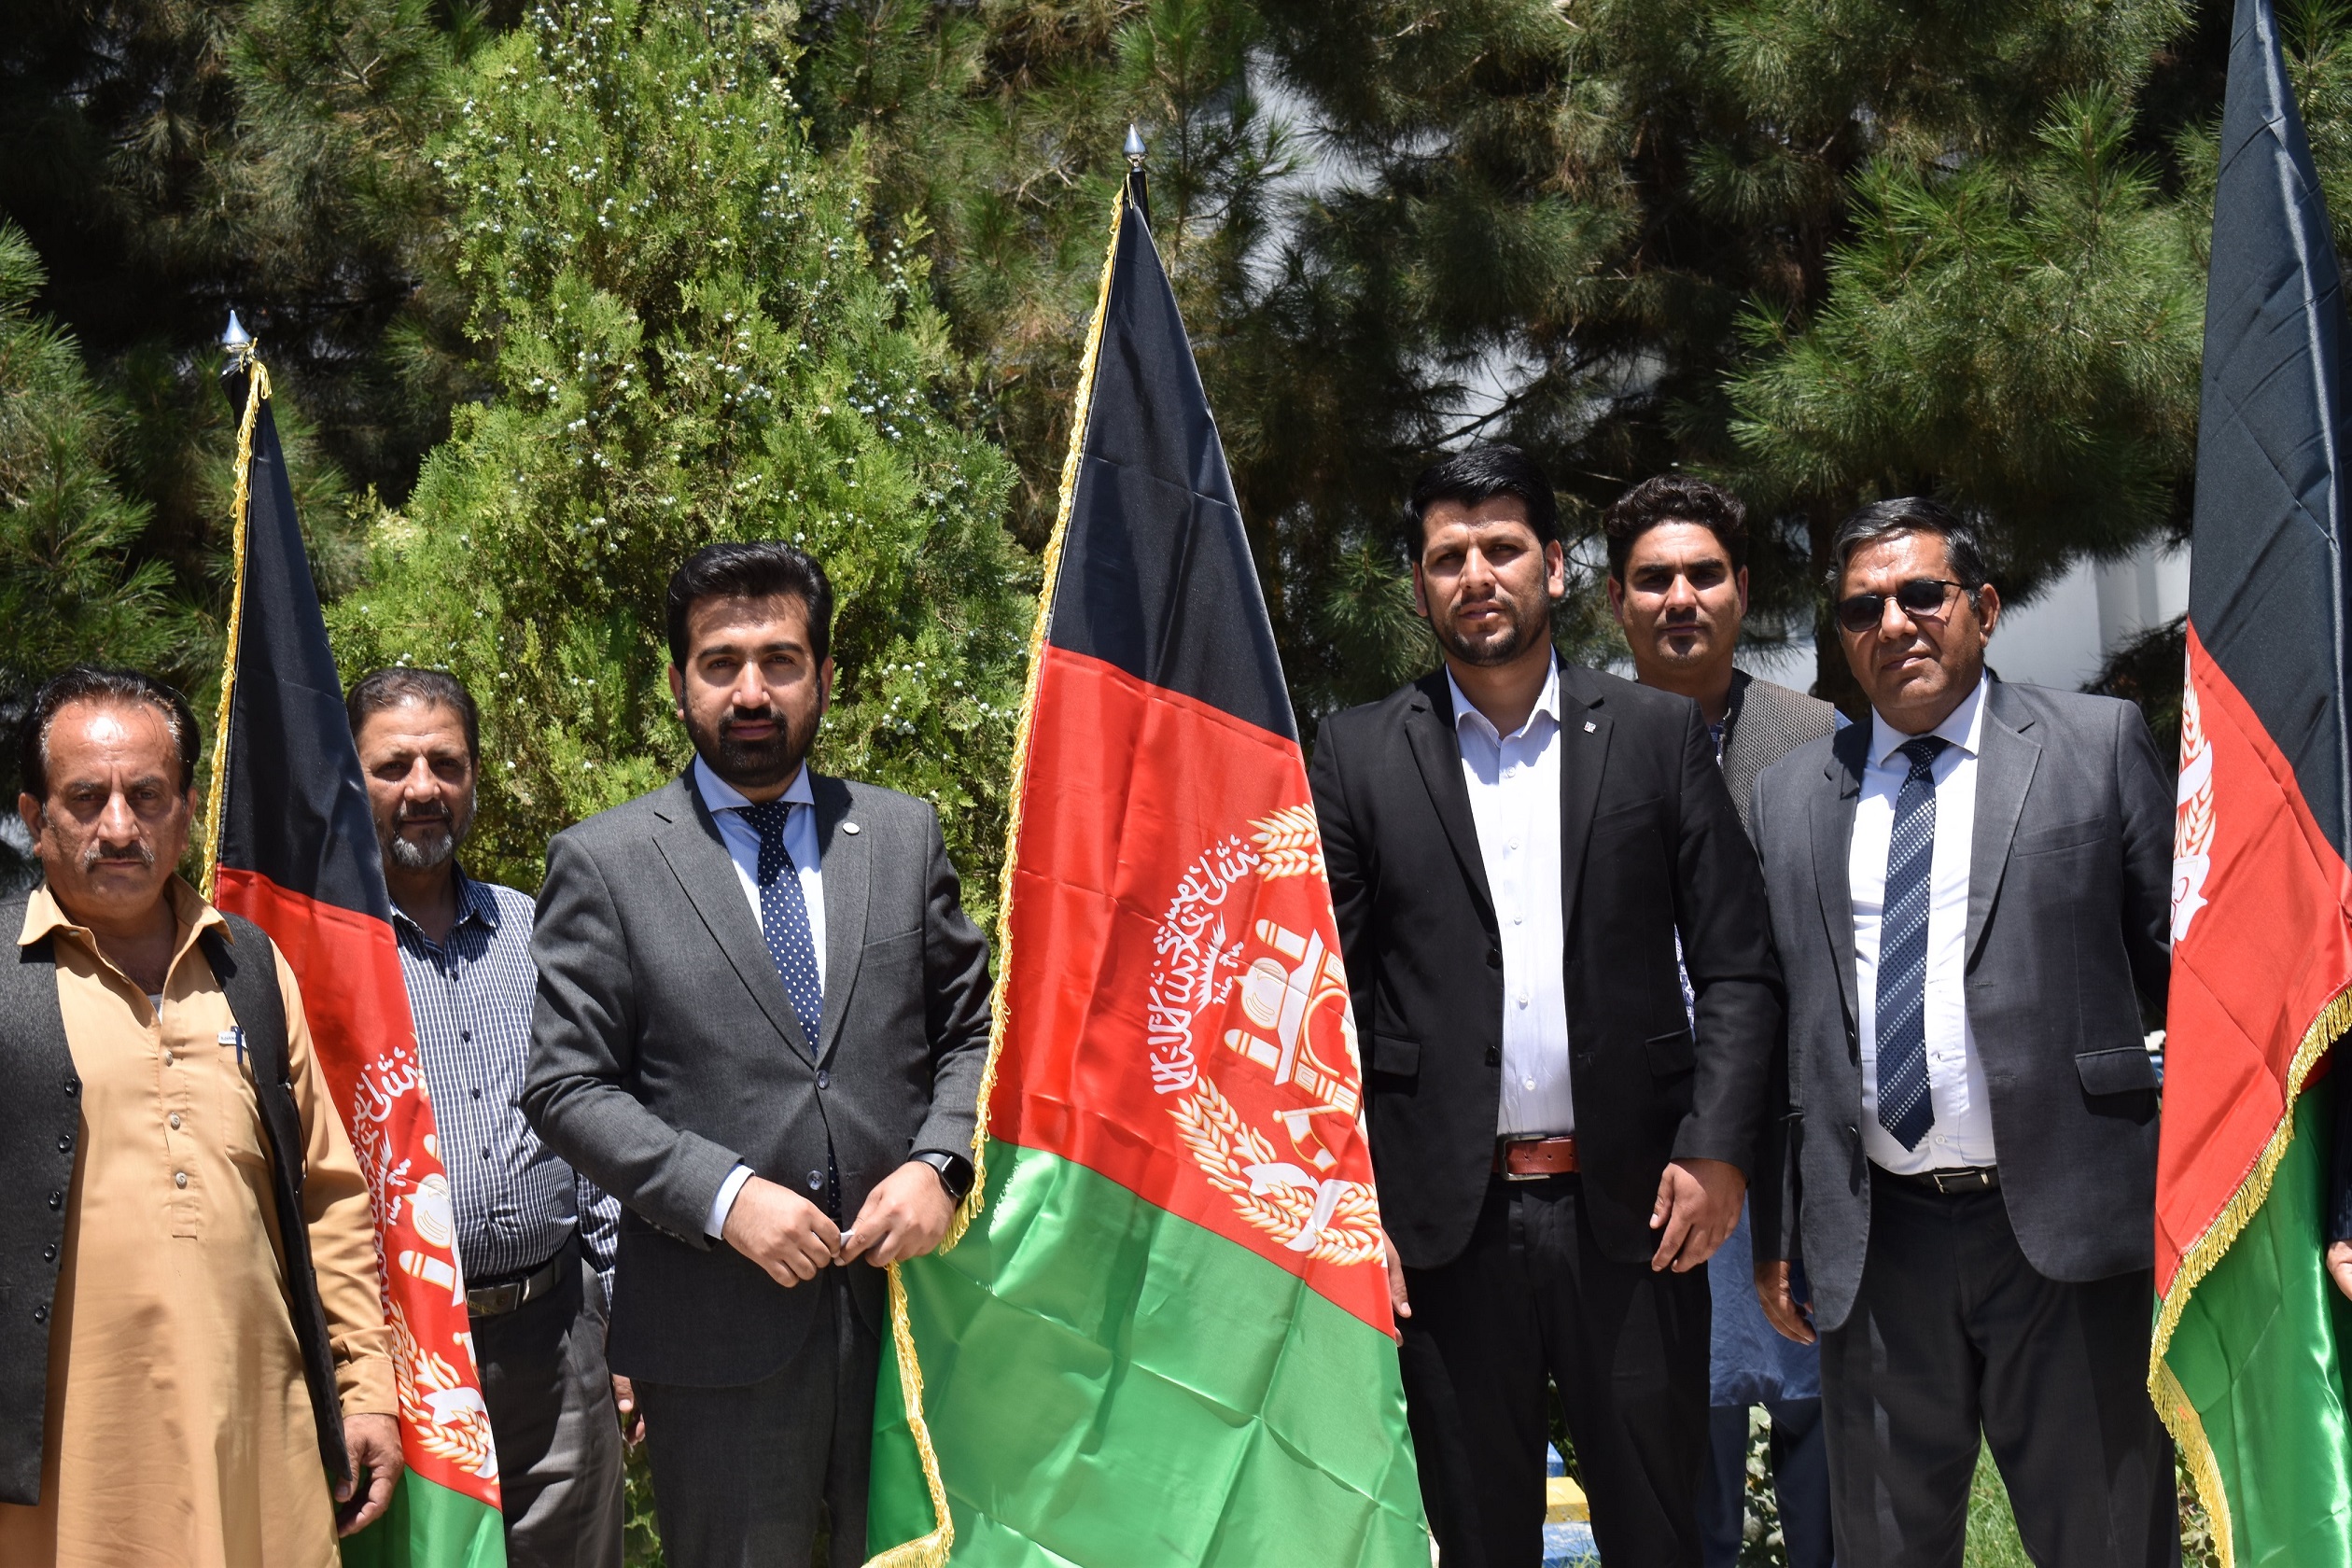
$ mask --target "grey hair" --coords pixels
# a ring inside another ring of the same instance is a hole
[[[1984,551],[1981,531],[1976,523],[1932,497],[1908,497],[1868,503],[1849,514],[1840,525],[1830,543],[1831,567],[1828,586],[1834,595],[1853,554],[1865,544],[1904,533],[1924,533],[1938,536],[1944,541],[1954,580],[1972,595],[1990,581],[1991,573]]]

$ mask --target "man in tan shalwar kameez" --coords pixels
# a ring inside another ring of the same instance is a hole
[[[193,720],[176,693],[143,678],[76,670],[43,691],[27,721],[21,811],[48,880],[23,906],[20,948],[48,937],[80,1108],[49,1338],[38,1504],[0,1506],[0,1563],[15,1568],[186,1564],[200,1568],[330,1568],[340,1526],[290,1311],[262,1119],[231,1007],[197,937],[226,922],[173,872],[189,842],[196,742]],[[400,1468],[390,1336],[381,1309],[368,1192],[314,1056],[296,980],[280,956],[275,977],[285,1008],[288,1074],[307,1151],[303,1207],[356,1484],[344,1484],[343,1534],[382,1514]],[[0,1083],[0,1095],[50,1087]]]

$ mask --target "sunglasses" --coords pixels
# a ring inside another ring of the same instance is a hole
[[[1951,590],[1972,593],[1958,581],[1921,578],[1902,581],[1892,594],[1858,593],[1839,601],[1835,607],[1836,621],[1843,631],[1855,634],[1867,633],[1881,624],[1887,601],[1891,597],[1908,616],[1940,618]]]

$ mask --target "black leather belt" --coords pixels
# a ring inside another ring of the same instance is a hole
[[[478,1318],[504,1315],[554,1292],[561,1284],[573,1255],[573,1247],[568,1243],[546,1263],[520,1280],[469,1288],[466,1295],[469,1317]]]
[[[1997,1167],[1943,1168],[1920,1173],[1899,1173],[1874,1167],[1882,1177],[1893,1182],[1946,1196],[1957,1196],[1999,1190],[2001,1185]]]

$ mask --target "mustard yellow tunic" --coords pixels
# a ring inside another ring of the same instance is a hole
[[[159,1016],[145,992],[101,956],[89,931],[70,924],[46,888],[34,893],[19,943],[52,934],[65,1034],[84,1090],[51,1334],[41,1502],[36,1508],[0,1505],[0,1563],[8,1568],[119,1568],[157,1563],[205,1568],[330,1568],[338,1560],[331,1502],[286,1294],[263,1130],[248,1066],[222,1038],[233,1016],[195,936],[222,918],[177,879],[170,888],[180,931]],[[287,1015],[290,1077],[306,1136],[309,1236],[346,1415],[396,1410],[390,1337],[381,1309],[369,1197],[343,1126],[314,1057],[296,980],[281,956],[277,974]]]

